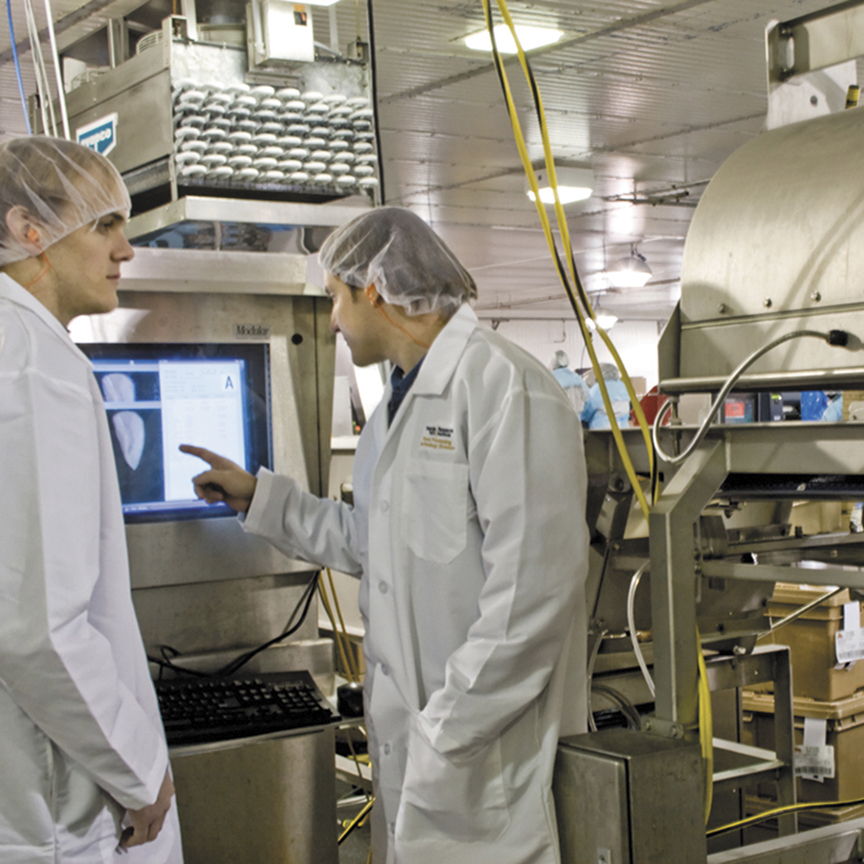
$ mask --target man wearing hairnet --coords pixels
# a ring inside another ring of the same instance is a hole
[[[629,426],[631,409],[628,392],[625,385],[620,378],[620,372],[614,364],[608,363],[600,363],[600,369],[618,426],[625,427]],[[599,381],[590,388],[588,401],[583,410],[581,416],[582,421],[587,424],[590,429],[610,429],[611,425],[602,397]]]
[[[76,315],[108,312],[116,306],[121,264],[134,255],[122,231],[131,205],[120,175],[104,157],[66,140],[36,136],[6,142],[0,148],[0,461],[3,483],[0,512],[0,856],[2,864],[106,864],[126,849],[126,861],[142,864],[180,864],[182,857],[164,734],[131,599],[125,537],[113,455],[102,400],[88,360],[72,342],[65,328]]]
[[[366,631],[366,719],[374,771],[373,857],[376,864],[550,864],[560,861],[551,783],[558,736],[585,730],[585,624],[584,587],[588,538],[584,520],[585,488],[581,427],[560,386],[540,363],[492,331],[481,329],[468,302],[477,295],[473,280],[435,233],[410,211],[383,207],[360,216],[330,235],[319,253],[333,305],[330,328],[343,334],[358,366],[389,360],[394,368],[384,399],[363,430],[355,454],[353,507],[307,494],[291,479],[262,470],[255,479],[225,459],[195,447],[180,448],[209,460],[213,468],[195,479],[198,495],[245,512],[245,529],[270,539],[283,553],[361,576],[360,603]]]

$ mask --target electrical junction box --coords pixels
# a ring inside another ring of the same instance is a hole
[[[562,861],[568,864],[663,864],[706,861],[707,851],[703,814],[702,758],[699,743],[669,739],[641,732],[615,728],[592,733],[567,737],[559,741],[553,785]]]
[[[315,56],[312,17],[306,5],[282,0],[252,0],[247,5],[247,40],[249,71],[272,71],[299,63],[313,62]]]

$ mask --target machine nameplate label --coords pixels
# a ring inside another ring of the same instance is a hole
[[[259,324],[234,324],[234,338],[238,340],[269,341],[271,329],[268,325]]]
[[[77,143],[84,145],[104,156],[111,152],[117,144],[117,135],[118,113],[112,113],[84,126],[75,129],[75,135]]]

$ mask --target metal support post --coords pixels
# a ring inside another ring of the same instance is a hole
[[[652,614],[654,637],[654,665],[656,692],[656,717],[660,720],[683,725],[687,731],[696,727],[698,711],[697,675],[697,651],[702,649],[696,643],[696,568],[694,558],[693,524],[727,475],[724,439],[710,438],[704,441],[673,478],[649,516],[651,570]]]
[[[777,778],[777,800],[779,805],[794,804],[796,800],[796,792],[794,770],[794,729],[792,675],[790,655],[788,651],[778,654],[778,661],[775,665],[774,694],[775,754],[788,768],[779,772]],[[778,817],[778,832],[781,836],[797,834],[797,814],[789,814]]]

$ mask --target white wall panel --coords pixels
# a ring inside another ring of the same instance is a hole
[[[590,367],[590,359],[577,324],[574,320],[513,320],[500,322],[497,331],[533,355],[548,368],[557,350],[563,350],[568,354],[571,368]],[[648,389],[655,385],[658,379],[657,356],[657,345],[659,338],[659,328],[655,321],[623,321],[618,323],[608,332],[631,377],[645,377]],[[608,350],[599,338],[594,336],[595,351],[601,362],[613,362]],[[490,321],[482,321],[483,326],[492,326]]]

